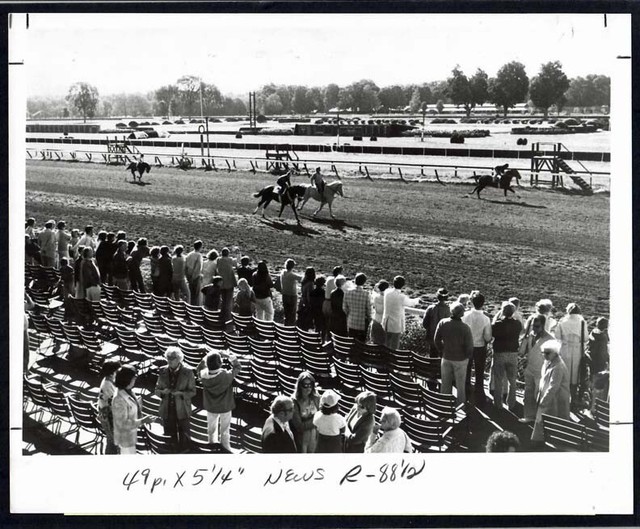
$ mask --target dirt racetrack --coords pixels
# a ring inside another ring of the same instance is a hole
[[[131,184],[131,175],[121,167],[82,163],[28,161],[26,169],[26,215],[35,217],[40,227],[48,218],[67,220],[67,229],[93,224],[97,230],[126,230],[129,239],[147,236],[151,245],[189,245],[198,237],[204,241],[206,249],[236,246],[255,261],[266,258],[272,272],[280,268],[287,257],[295,257],[300,271],[309,265],[326,274],[337,264],[343,264],[347,276],[363,270],[371,283],[403,273],[407,280],[407,292],[422,299],[420,306],[425,308],[437,288],[446,285],[454,295],[477,288],[486,294],[491,312],[507,297],[520,296],[525,314],[540,297],[551,297],[558,312],[570,301],[578,302],[591,326],[597,316],[609,314],[609,195],[600,193],[590,197],[521,187],[521,200],[505,201],[500,190],[486,188],[481,201],[469,195],[472,185],[423,183],[349,178],[344,180],[346,199],[338,198],[334,204],[335,222],[323,210],[315,221],[309,217],[318,203],[309,202],[302,215],[302,227],[297,226],[290,210],[276,221],[279,205],[272,204],[267,211],[267,221],[252,213],[258,201],[251,195],[276,179],[265,173],[190,170],[186,172],[173,168],[153,168],[144,186]],[[306,175],[294,176],[293,183],[309,182]]]

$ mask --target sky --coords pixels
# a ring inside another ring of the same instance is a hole
[[[502,65],[513,60],[522,61],[530,78],[536,75],[544,62],[559,60],[569,78],[593,73],[608,75],[615,54],[628,53],[616,38],[611,14],[606,29],[602,14],[530,14],[514,15],[492,14],[167,14],[38,14],[30,15],[29,28],[17,47],[25,61],[29,96],[65,95],[73,82],[82,81],[95,85],[101,95],[128,92],[147,92],[175,82],[183,75],[195,75],[216,86],[225,94],[241,95],[269,83],[294,85],[321,86],[332,83],[344,86],[361,79],[371,79],[380,87],[396,84],[420,83],[446,79],[457,64],[469,77],[480,67],[493,77]]]

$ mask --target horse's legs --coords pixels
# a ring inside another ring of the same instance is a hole
[[[335,217],[332,212],[332,210],[331,203],[327,203],[329,208],[331,218],[335,219]]]
[[[320,206],[318,208],[313,214],[314,217],[318,214],[323,207],[324,205],[325,204],[321,202]]]
[[[308,197],[303,198],[305,199],[301,199],[302,204],[300,206],[300,201],[298,205],[298,210],[301,211],[302,209],[306,204],[309,199]]]

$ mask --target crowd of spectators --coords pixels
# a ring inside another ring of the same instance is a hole
[[[233,256],[228,248],[210,250],[204,260],[202,240],[195,241],[185,257],[183,245],[150,247],[146,238],[128,242],[126,232],[99,232],[96,238],[91,225],[85,227],[83,235],[67,231],[65,222],[47,221],[39,231],[33,218],[27,220],[25,232],[26,262],[59,268],[62,295],[99,301],[104,283],[139,292],[147,290],[141,266],[148,258],[152,293],[221,311],[222,322],[230,321],[232,312],[271,322],[274,317],[274,291],[280,292],[284,324],[317,331],[328,341],[333,333],[398,350],[406,327],[406,307],[416,307],[420,301],[404,294],[405,278],[398,274],[391,282],[381,279],[369,291],[365,274],[358,271],[350,281],[338,265],[327,278],[311,267],[298,274],[295,259],[287,258],[281,270],[271,273],[265,261],[259,261],[254,269],[248,256]],[[484,407],[490,399],[484,390],[488,351],[492,349],[489,389],[494,407],[516,410],[516,386],[519,363],[524,365],[524,410],[520,421],[533,424],[532,441],[542,441],[541,414],[567,418],[582,405],[579,391],[587,363],[591,366],[590,384],[602,393],[602,377],[608,375],[608,320],[600,317],[590,333],[577,303],[570,303],[559,321],[552,316],[553,304],[548,298],[537,301],[534,313],[525,322],[518,297],[505,300],[493,318],[484,310],[485,296],[477,290],[450,302],[450,294],[443,286],[434,294],[438,301],[426,307],[421,325],[425,328],[427,356],[441,359],[441,393],[455,394],[459,405],[468,402],[472,393],[475,406]],[[319,394],[313,375],[304,371],[298,378],[293,395],[276,397],[262,432],[264,452],[359,452],[410,451],[411,444],[402,430],[399,411],[386,407],[378,424],[373,418],[376,396],[368,391],[358,396],[353,410],[344,418],[338,411],[340,395],[329,389]],[[189,450],[189,419],[196,375],[203,383],[210,438],[230,450],[229,425],[234,403],[231,387],[241,365],[231,356],[231,370],[223,369],[220,353],[209,353],[195,372],[183,364],[180,348],[168,348],[166,354],[167,365],[160,369],[155,393],[161,398],[160,417],[167,435],[174,439],[178,451]],[[100,418],[108,438],[108,451],[128,453],[135,444],[135,427],[149,418],[139,419],[139,405],[130,390],[135,376],[129,366],[106,365],[100,393]],[[471,387],[472,370],[476,381]]]

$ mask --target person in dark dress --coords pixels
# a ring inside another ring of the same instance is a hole
[[[170,254],[170,250],[168,246],[162,246],[160,249],[160,257],[158,261],[158,266],[159,274],[157,282],[158,288],[158,295],[163,296],[170,297],[172,292],[172,283],[173,269],[172,260]]]
[[[344,293],[342,289],[343,286],[346,281],[345,277],[340,275],[341,276],[336,277],[335,283],[336,287],[330,295],[331,308],[330,331],[341,336],[347,336],[347,317],[343,310],[343,305]]]

